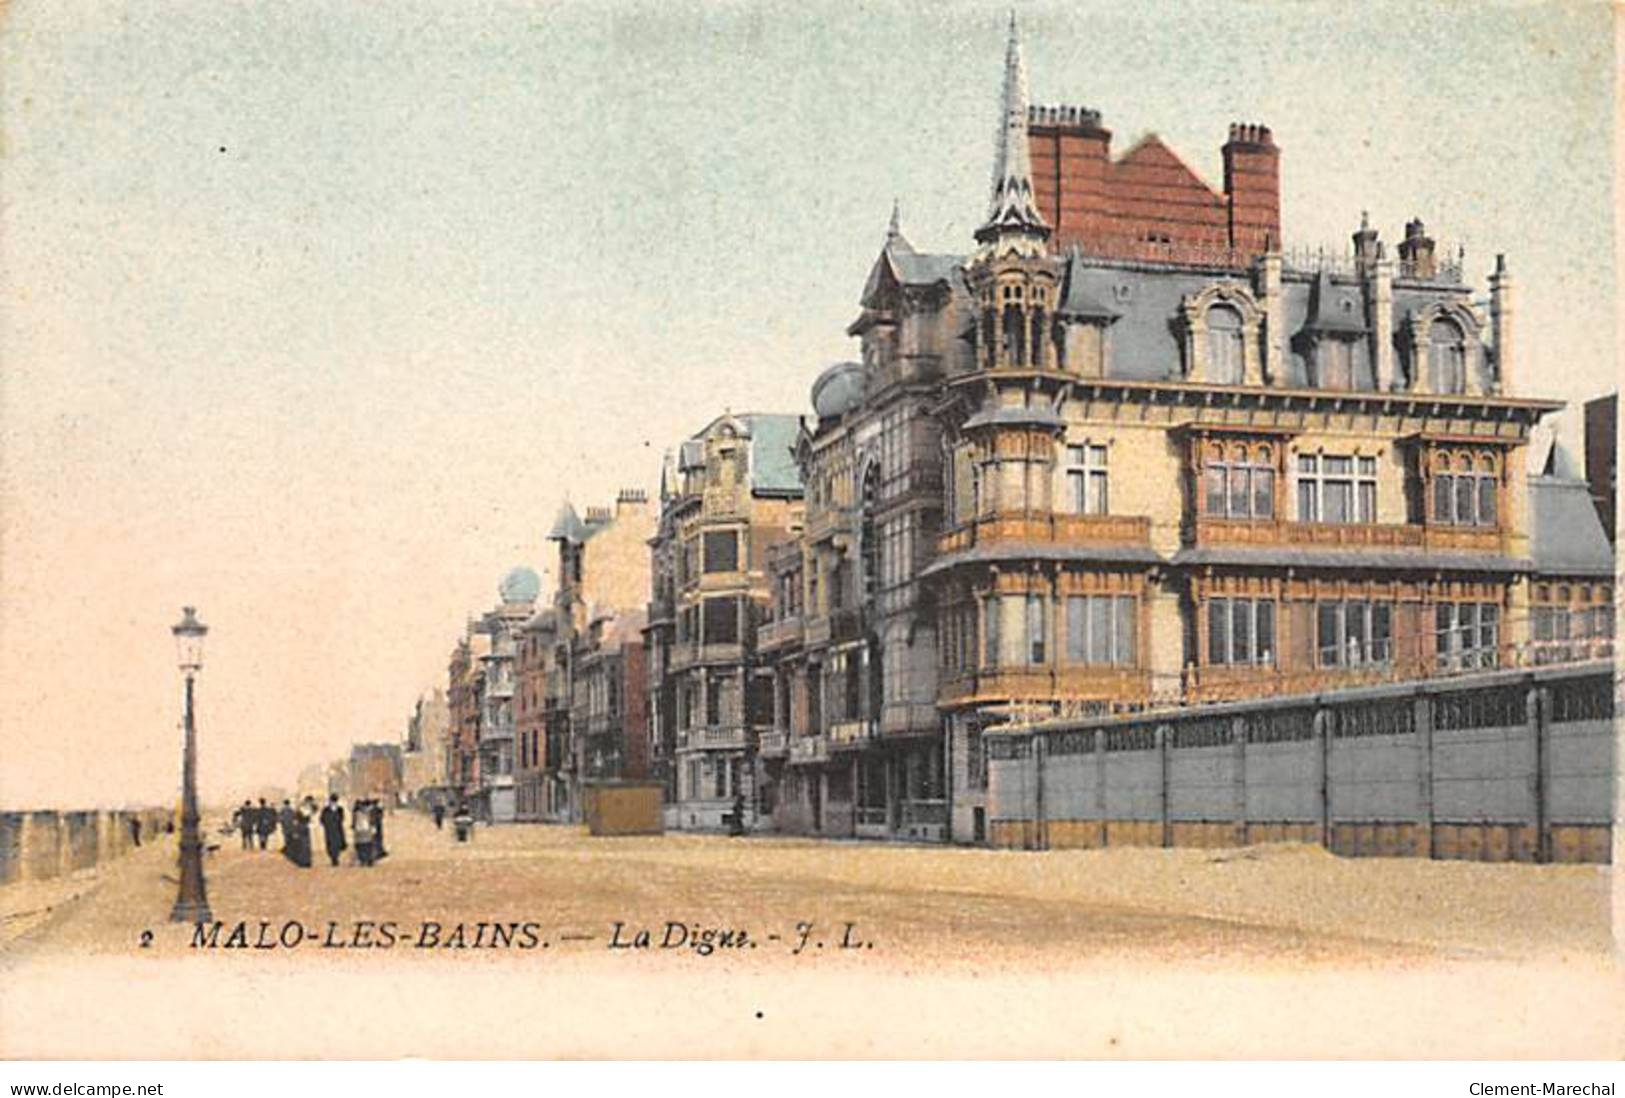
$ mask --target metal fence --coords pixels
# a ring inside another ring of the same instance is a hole
[[[988,732],[990,839],[994,845],[1034,849],[1111,844],[1228,846],[1273,839],[1318,842],[1339,853],[1530,861],[1609,861],[1614,771],[1614,689],[1611,665],[1511,671],[1210,706],[1159,716],[1055,722]]]

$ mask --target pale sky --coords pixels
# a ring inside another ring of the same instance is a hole
[[[655,487],[661,451],[723,410],[803,412],[816,373],[854,351],[844,333],[896,196],[917,248],[964,252],[985,205],[1008,10],[1003,4],[677,4],[12,2],[0,38],[0,807],[169,802],[178,786],[180,683],[168,630],[189,602],[212,629],[198,696],[203,797],[236,798],[367,740],[399,739],[418,693],[439,684],[466,615],[488,607],[508,566],[547,562],[546,529],[560,499],[607,504],[619,486]],[[1392,248],[1407,217],[1421,216],[1446,249],[1463,242],[1476,287],[1504,251],[1516,280],[1523,391],[1577,401],[1613,388],[1613,40],[1604,3],[1086,3],[1018,4],[1034,101],[1100,108],[1119,153],[1154,130],[1214,186],[1229,122],[1265,122],[1281,147],[1285,242],[1342,249],[1365,208]]]

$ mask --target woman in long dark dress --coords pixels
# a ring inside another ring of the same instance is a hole
[[[384,811],[381,800],[375,799],[371,803],[369,808],[374,835],[374,842],[373,860],[378,861],[388,855],[384,845]]]

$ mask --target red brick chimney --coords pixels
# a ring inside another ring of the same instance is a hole
[[[1053,230],[1052,240],[1063,243],[1079,240],[1098,233],[1108,202],[1111,132],[1102,127],[1100,112],[1081,106],[1032,106],[1029,108],[1029,138],[1035,199],[1040,211]]]
[[[1236,122],[1229,127],[1229,139],[1223,147],[1224,189],[1228,201],[1230,243],[1233,248],[1248,252],[1260,252],[1280,247],[1279,153],[1268,126]]]

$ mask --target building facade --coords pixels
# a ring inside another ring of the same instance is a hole
[[[758,657],[758,631],[770,604],[769,547],[789,539],[800,518],[802,487],[792,452],[802,424],[797,416],[752,413],[720,416],[680,446],[675,482],[666,484],[657,532],[650,544],[651,580],[647,636],[647,703],[650,716],[651,775],[665,781],[672,822],[681,828],[721,828],[726,815],[743,806],[745,827],[758,827],[771,816],[783,746],[774,744],[772,673]]]
[[[403,795],[408,799],[422,802],[432,798],[444,798],[446,794],[448,767],[451,756],[450,743],[450,713],[445,692],[437,688],[419,697],[408,723],[403,745],[402,766]]]
[[[1028,105],[1020,42],[1011,26],[990,205],[967,255],[922,254],[903,237],[895,216],[849,332],[860,340],[863,360],[831,368],[813,388],[818,421],[798,450],[807,489],[807,520],[796,550],[776,553],[776,600],[764,650],[776,658],[776,717],[790,763],[778,819],[792,831],[982,841],[987,837],[985,728],[1014,721],[1117,713],[1504,666],[1529,642],[1532,560],[1525,450],[1531,427],[1560,404],[1521,396],[1514,370],[1512,277],[1498,256],[1481,310],[1462,269],[1413,219],[1392,257],[1363,217],[1346,254],[1285,250],[1279,241],[1279,150],[1267,126],[1235,124],[1223,149],[1224,188],[1210,188],[1153,136],[1115,160],[1098,111]]]
[[[562,506],[548,535],[557,548],[556,569],[557,583],[550,634],[553,654],[544,670],[543,733],[539,783],[550,800],[542,809],[544,819],[579,823],[583,817],[583,788],[590,778],[613,776],[594,771],[593,761],[607,759],[608,708],[594,709],[592,681],[604,692],[613,678],[623,685],[617,725],[629,718],[647,723],[638,707],[629,712],[624,703],[625,671],[629,661],[639,678],[633,687],[642,703],[644,669],[641,654],[643,615],[650,586],[649,541],[656,527],[644,490],[623,488],[613,507],[589,507],[583,519],[568,502]],[[576,721],[595,712],[600,716],[599,738]],[[617,750],[622,761],[642,752],[621,741]],[[612,660],[601,648],[607,636],[615,652]],[[634,643],[640,651],[628,660],[623,648]],[[647,728],[628,733],[646,742]],[[592,675],[583,675],[583,665],[591,669]]]

